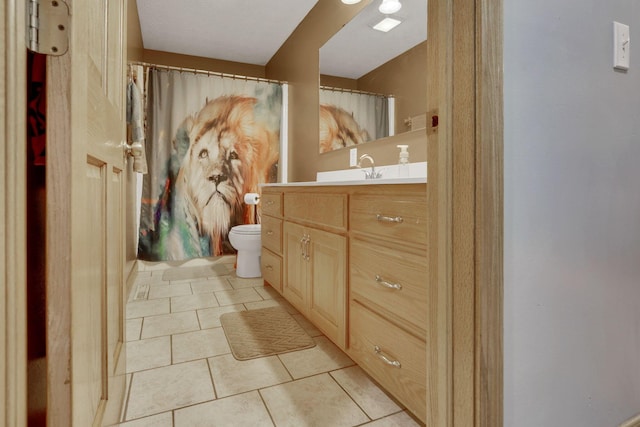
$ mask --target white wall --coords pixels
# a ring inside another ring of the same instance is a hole
[[[505,182],[504,395],[505,426],[530,427],[576,426],[583,427],[612,427],[640,412],[640,2],[633,0],[504,0]],[[631,68],[626,74],[612,70],[613,20],[631,25]]]

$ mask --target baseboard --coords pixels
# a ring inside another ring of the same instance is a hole
[[[640,412],[639,414],[620,424],[619,427],[640,427]]]

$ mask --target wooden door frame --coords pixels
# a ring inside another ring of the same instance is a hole
[[[430,371],[436,368],[437,375],[429,377],[429,425],[440,426],[460,425],[497,426],[502,426],[502,233],[503,175],[502,60],[502,0],[470,0],[453,4],[452,0],[434,0],[429,3],[430,27],[429,61],[437,65],[429,76],[429,111],[438,114],[437,132],[430,134],[428,145],[430,156],[429,171],[429,210],[434,213],[429,224],[430,246],[440,249],[431,255],[429,280],[432,285],[428,339],[433,344],[427,354]],[[11,141],[26,141],[24,109],[24,73],[7,73],[2,81],[4,96],[0,105],[4,146],[0,156],[0,168],[6,172],[0,199],[0,215],[4,244],[1,248],[4,275],[5,293],[0,308],[5,324],[2,334],[5,351],[1,356],[2,403],[0,417],[8,425],[26,425],[26,272],[24,181],[25,146]],[[1,35],[5,50],[4,63],[24,64],[24,1],[8,0],[0,8],[3,27]],[[468,247],[469,232],[474,243]]]
[[[427,359],[428,369],[427,425],[500,427],[503,423],[503,364],[502,360],[503,294],[503,171],[502,10],[503,0],[429,0],[428,7],[428,117],[432,120],[428,135],[428,170],[429,248],[438,248],[430,252],[429,267],[430,292]]]
[[[0,151],[0,168],[4,177],[0,191],[0,264],[2,274],[3,293],[0,299],[0,314],[3,324],[1,333],[2,349],[0,356],[0,381],[1,385],[0,424],[10,426],[22,426],[27,424],[26,323],[26,138],[26,49],[24,41],[25,10],[24,1],[6,0],[0,6],[0,43],[5,53],[0,62],[4,77],[0,83],[0,129],[3,139]]]

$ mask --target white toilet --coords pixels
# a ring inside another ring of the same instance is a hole
[[[237,250],[236,275],[241,278],[255,278],[261,276],[261,268],[260,264],[261,252],[261,224],[249,224],[247,225],[240,225],[232,227],[229,233],[229,240],[233,248]]]

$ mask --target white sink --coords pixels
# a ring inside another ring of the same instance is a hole
[[[377,179],[366,180],[374,183],[377,181],[382,181],[410,179],[424,179],[426,183],[427,171],[427,162],[418,162],[414,163],[409,163],[409,177],[399,177],[398,165],[390,165],[380,166],[375,168],[376,172],[381,172],[381,177]],[[334,171],[318,172],[316,178],[316,182],[337,182],[360,181],[365,180],[365,170],[370,172],[370,168],[352,168],[348,169]]]

